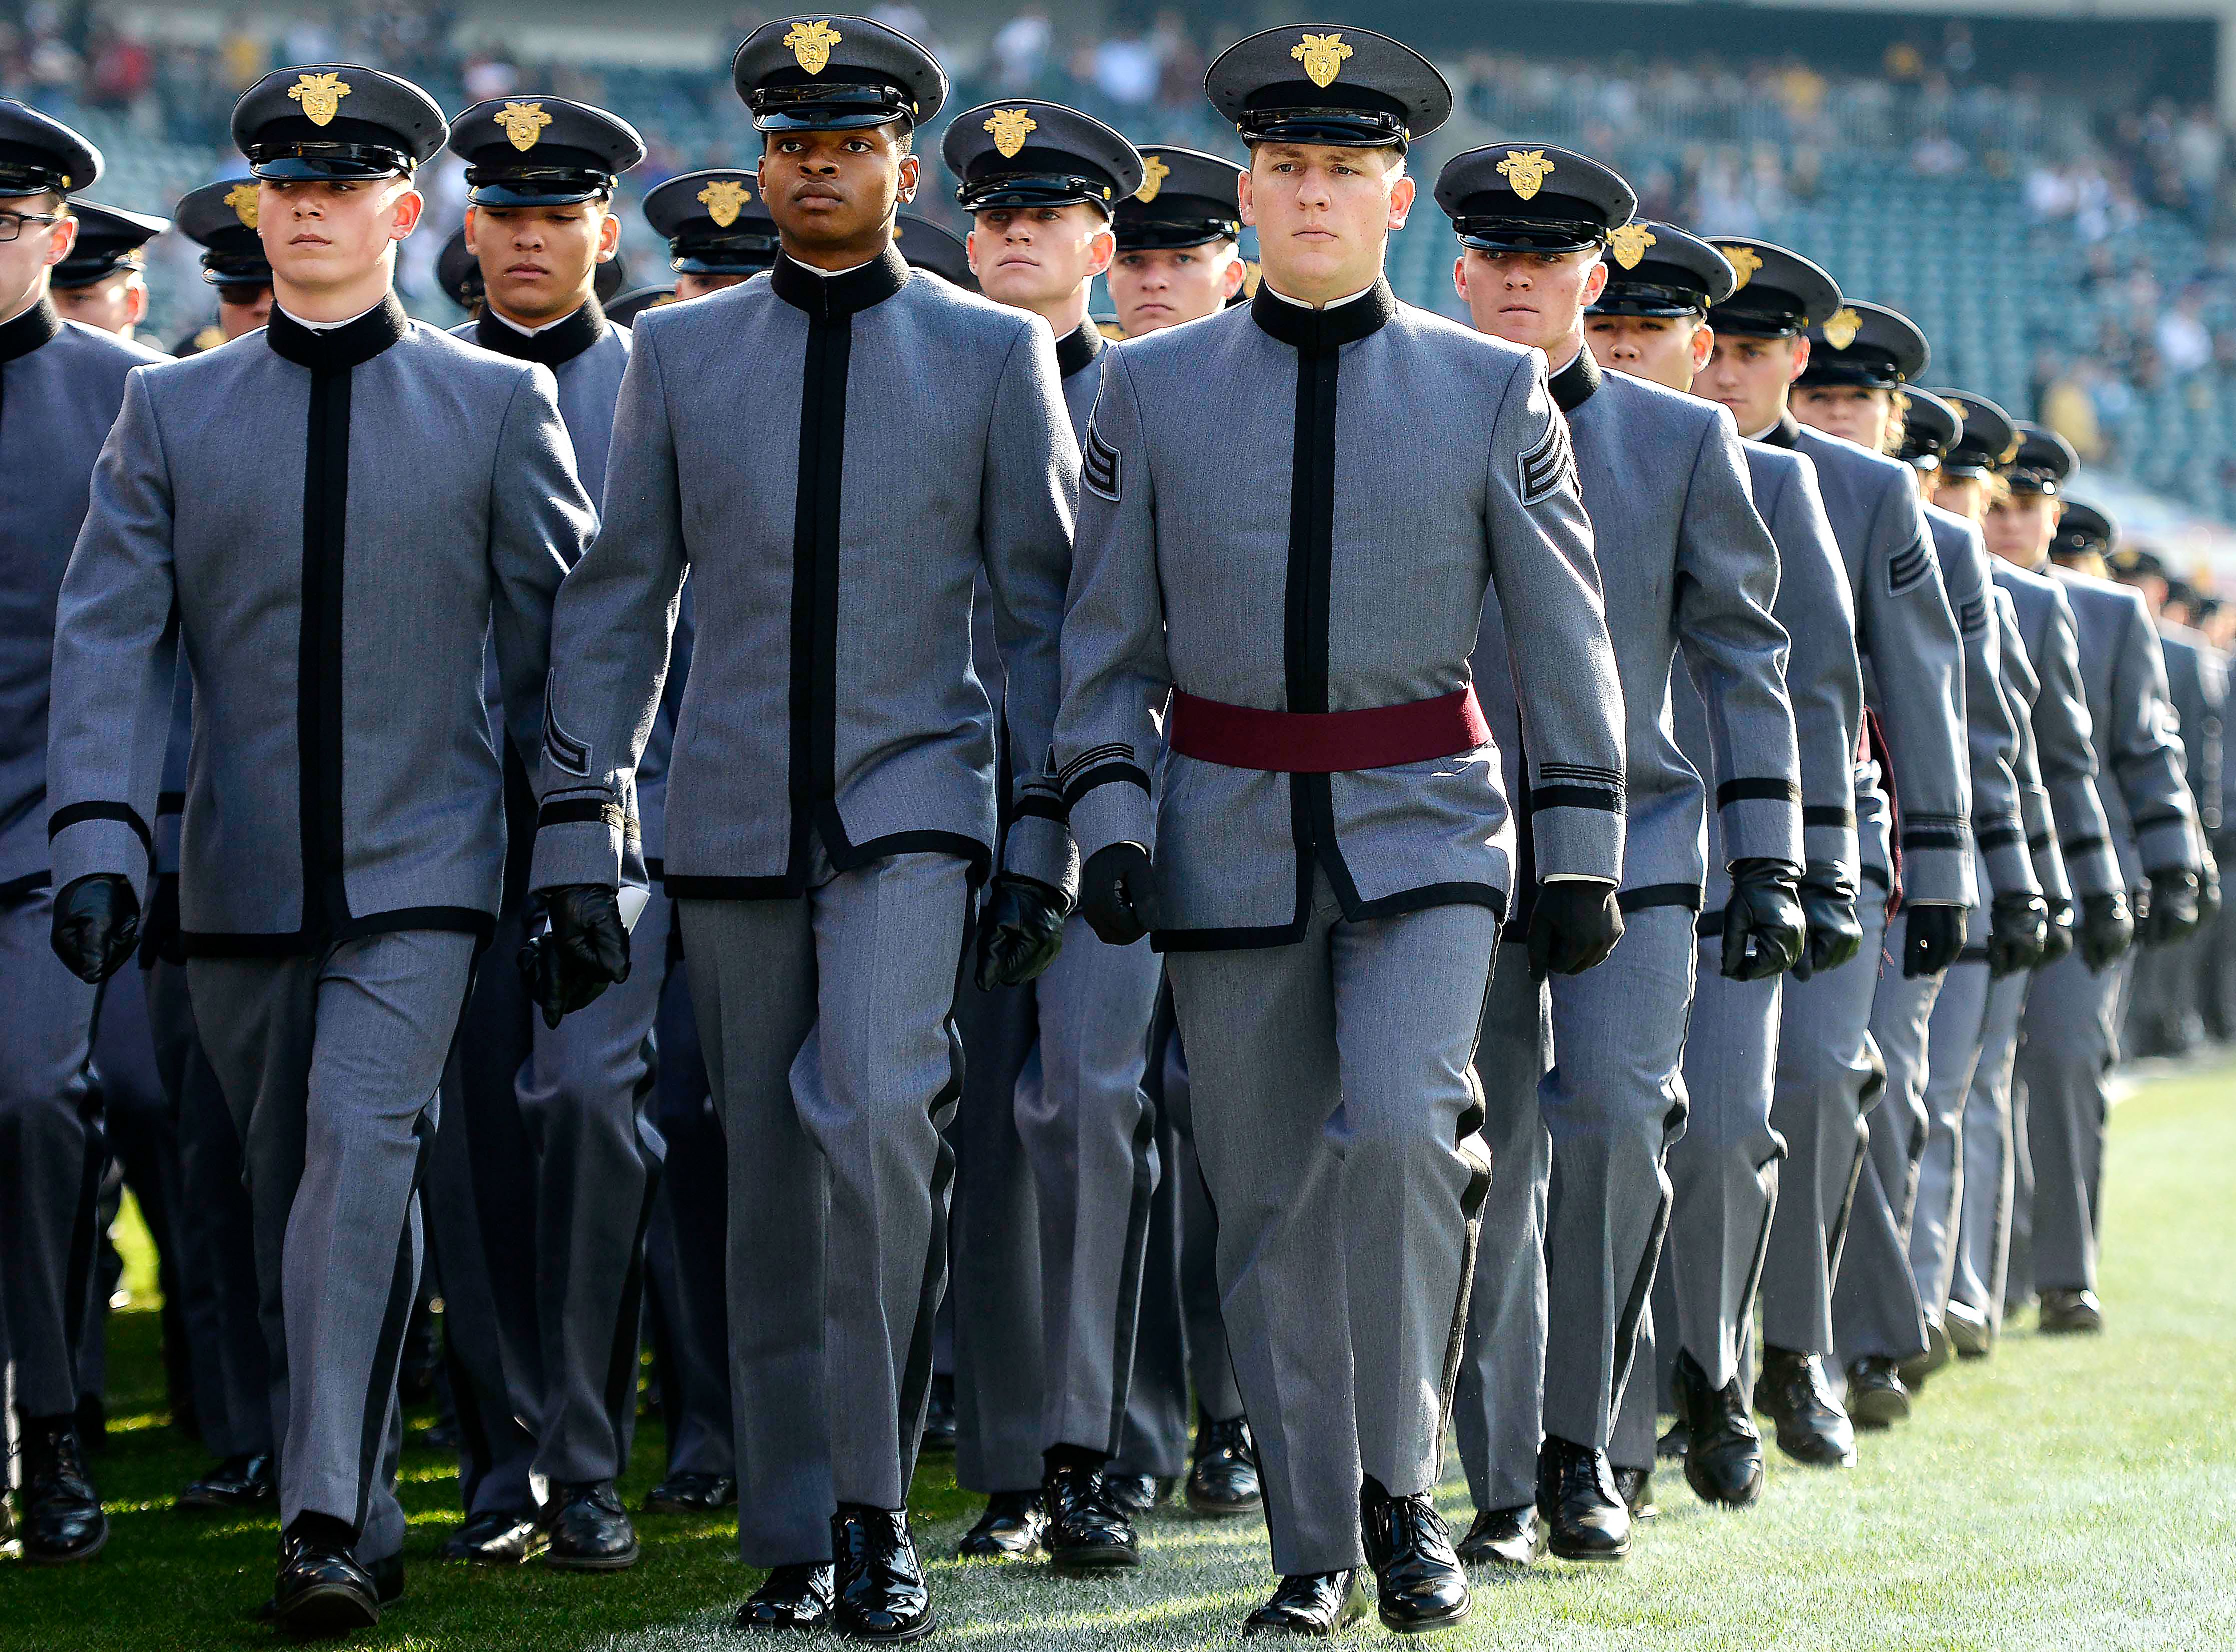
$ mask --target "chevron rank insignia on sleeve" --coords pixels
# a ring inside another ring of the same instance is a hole
[[[1573,455],[1565,418],[1556,411],[1550,415],[1546,430],[1535,445],[1519,456],[1518,464],[1521,500],[1525,506],[1536,504],[1557,491],[1574,470]]]
[[[1120,501],[1121,490],[1121,454],[1105,439],[1096,427],[1090,424],[1082,456],[1082,482],[1090,491],[1114,503]]]
[[[1921,543],[1914,543],[1895,552],[1886,561],[1887,588],[1890,597],[1901,596],[1922,584],[1937,566],[1931,551]]]

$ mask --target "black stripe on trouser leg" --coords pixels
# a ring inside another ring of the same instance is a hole
[[[1610,1393],[1616,1411],[1629,1379],[1636,1345],[1638,1328],[1649,1297],[1667,1232],[1674,1195],[1667,1189],[1660,1196],[1641,1260],[1614,1329]],[[1611,1429],[1615,1418],[1611,1411],[1608,1424]],[[1661,1177],[1667,1186],[1666,1168]]]
[[[343,754],[343,615],[352,371],[345,367],[312,372],[307,411],[297,695],[298,783],[304,934],[325,933],[346,922],[350,915],[344,878]]]
[[[1123,1440],[1127,1405],[1130,1393],[1147,1247],[1147,1233],[1155,1183],[1149,1167],[1159,1109],[1144,1106],[1134,1135],[1134,1168],[1129,1202],[1113,1349],[1114,1379],[1107,1450],[1115,1458]]]
[[[1869,1046],[1872,1070],[1859,1095],[1859,1107],[1855,1122],[1856,1154],[1846,1180],[1845,1189],[1827,1232],[1827,1280],[1836,1279],[1847,1228],[1869,1147],[1868,1116],[1883,1095],[1887,1083],[1884,1059],[1873,1041]]]
[[[77,1090],[77,1109],[85,1138],[84,1155],[70,1236],[62,1306],[68,1369],[77,1372],[83,1337],[89,1324],[94,1265],[98,1247],[100,1190],[109,1156],[109,1146],[101,1111],[102,1099],[98,1088],[88,1082],[83,1069],[71,1080]],[[99,1006],[106,992],[105,985],[95,997],[95,1013],[89,1030],[88,1049],[92,1047],[92,1029],[97,1029]],[[0,1489],[5,1489],[5,1470],[0,1467]]]
[[[369,1376],[362,1417],[357,1497],[350,1524],[360,1539],[368,1519],[371,1494],[378,1471],[391,1398],[396,1386],[401,1352],[418,1291],[412,1240],[412,1215],[431,1156],[433,1128],[425,1108],[414,1119],[415,1162],[398,1240],[396,1266]]]
[[[1440,1381],[1439,1416],[1434,1459],[1442,1464],[1463,1362],[1474,1275],[1480,1243],[1483,1212],[1495,1173],[1489,1149],[1481,1142],[1480,1133],[1487,1118],[1487,1107],[1475,1065],[1483,1017],[1488,1010],[1491,977],[1496,974],[1497,938],[1495,932],[1476,1032],[1463,1071],[1473,1102],[1456,1123],[1455,1151],[1469,1161],[1471,1175],[1463,1195],[1463,1229],[1461,1271]]]
[[[1754,1307],[1765,1269],[1780,1188],[1780,1154],[1757,1167],[1757,1176],[1766,1178],[1765,1209],[1751,1263],[1738,1301],[1734,1326],[1734,1370],[1751,1401],[1753,1387],[1749,1356]],[[1680,1326],[1676,1335],[1680,1346],[1684,1346]]]
[[[962,946],[944,1026],[950,1052],[950,1080],[932,1097],[928,1109],[937,1142],[931,1191],[931,1211],[924,1277],[898,1396],[901,1485],[905,1489],[912,1482],[921,1450],[934,1362],[934,1343],[937,1311],[945,1292],[948,1261],[948,1222],[956,1161],[949,1129],[963,1090],[965,1053],[952,1004],[964,990],[975,953],[977,931],[976,891],[966,889]]]
[[[646,1271],[645,1244],[661,1177],[661,1164],[643,1150],[640,1135],[640,1150],[645,1160],[646,1184],[618,1306],[608,1364],[604,1397],[615,1449],[615,1478],[626,1472],[631,1444]],[[652,1089],[649,1074],[636,1100],[640,1124]]]

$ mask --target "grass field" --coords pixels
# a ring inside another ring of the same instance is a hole
[[[2009,1336],[1995,1359],[1935,1379],[1912,1425],[1890,1437],[1866,1438],[1861,1469],[1835,1477],[1774,1464],[1765,1504],[1737,1517],[1701,1510],[1674,1473],[1658,1477],[1664,1509],[1623,1569],[1590,1570],[1549,1563],[1520,1580],[1483,1583],[1472,1621],[1436,1644],[1482,1649],[2200,1649],[2236,1646],[2236,1065],[2150,1080],[2114,1116],[2104,1287],[2111,1331],[2100,1340]],[[189,1521],[168,1504],[203,1460],[163,1425],[151,1313],[115,1316],[114,1442],[96,1469],[115,1527],[107,1551],[91,1568],[49,1572],[0,1562],[0,1649],[89,1652],[269,1646],[273,1637],[248,1617],[269,1583],[274,1533],[266,1523]],[[756,1576],[734,1563],[728,1522],[646,1522],[646,1559],[632,1572],[603,1579],[444,1568],[431,1557],[457,1520],[452,1464],[418,1446],[406,1456],[410,1594],[363,1645],[447,1652],[648,1652],[745,1644],[724,1626]],[[945,1558],[974,1509],[937,1458],[920,1476],[914,1505],[948,1643],[1003,1649],[1180,1647],[1224,1642],[1266,1585],[1262,1528],[1161,1517],[1148,1524],[1149,1564],[1120,1583],[1057,1582],[1038,1568],[963,1567]],[[656,1425],[641,1434],[630,1502],[656,1477],[662,1453]],[[1456,1473],[1445,1497],[1457,1527],[1468,1513]]]

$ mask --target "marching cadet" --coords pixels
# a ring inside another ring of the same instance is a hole
[[[52,270],[50,291],[59,315],[132,341],[148,314],[150,297],[145,277],[145,245],[172,227],[170,220],[76,200],[70,208],[80,227],[69,256]]]
[[[1223,158],[1175,145],[1148,145],[1140,149],[1145,178],[1136,192],[1118,202],[1114,228],[1118,252],[1106,276],[1121,330],[1129,339],[1215,313],[1241,292],[1246,273],[1240,252],[1238,181],[1245,169]]]
[[[203,280],[214,288],[219,306],[215,322],[190,336],[174,354],[181,357],[212,348],[266,325],[272,300],[272,274],[257,231],[258,188],[254,178],[226,177],[190,192],[178,201],[174,222],[179,231],[204,249],[200,258]]]
[[[2165,944],[2197,926],[2201,845],[2183,774],[2183,750],[2167,703],[2163,661],[2140,596],[2051,563],[2053,548],[2062,544],[2062,487],[2078,462],[2069,445],[2054,433],[2020,423],[2018,450],[2003,468],[2009,495],[1990,509],[1983,529],[1991,551],[2025,569],[2052,572],[2075,615],[2081,680],[2105,782],[2098,789],[2124,884],[2150,904],[2135,931],[2146,944]],[[2040,972],[2029,994],[2015,1074],[2023,1088],[2031,1198],[2015,1195],[2009,1299],[2039,1296],[2043,1332],[2100,1331],[2102,1313],[2095,1293],[2098,1198],[2108,1074],[2117,1049],[2115,1017],[2125,970],[2117,963],[2124,938],[2107,902],[2095,935],[2086,921],[2075,954]],[[2070,550],[2092,554],[2112,546],[2075,529]]]
[[[1484,1291],[1471,1307],[1461,1447],[1478,1501],[1476,1543],[1496,1544],[1513,1524],[1513,1491],[1532,1484],[1552,1553],[1573,1560],[1621,1560],[1628,1551],[1628,1488],[1617,1488],[1607,1450],[1669,1215],[1666,1155],[1687,1108],[1680,1068],[1706,879],[1705,823],[1713,795],[1730,885],[1714,964],[1735,980],[1770,980],[1794,963],[1807,938],[1795,885],[1803,867],[1799,758],[1783,680],[1788,637],[1769,612],[1778,585],[1778,550],[1753,504],[1743,452],[1729,412],[1633,374],[1608,375],[1586,343],[1586,312],[1615,276],[1641,269],[1654,234],[1630,222],[1636,199],[1623,179],[1586,156],[1557,148],[1499,143],[1453,157],[1436,190],[1461,240],[1453,280],[1479,331],[1540,352],[1574,443],[1627,713],[1623,944],[1601,969],[1546,984],[1514,966],[1495,974],[1476,1065],[1496,1178],[1484,1208],[1485,1246],[1501,1260],[1542,1246],[1544,1291]],[[1476,668],[1515,794],[1525,784],[1507,622],[1494,592],[1485,609]],[[1672,734],[1672,681],[1680,660],[1706,706],[1712,746],[1696,771]],[[1501,1364],[1523,1349],[1542,1350],[1542,1425],[1520,1392],[1503,1392]],[[1626,283],[1615,306],[1674,307]],[[1735,1375],[1719,1399],[1724,1411],[1745,1410]],[[1619,1016],[1634,1033],[1612,1041],[1603,1030]],[[1549,994],[1550,1046],[1539,1038]]]
[[[896,207],[919,182],[912,135],[945,98],[946,76],[914,41],[866,19],[792,17],[764,23],[739,49],[733,75],[765,141],[756,188],[784,242],[769,279],[641,317],[617,413],[603,531],[560,599],[533,885],[548,901],[556,966],[546,1010],[576,1009],[632,970],[617,894],[628,836],[632,778],[665,679],[674,606],[687,572],[701,573],[694,666],[677,731],[664,882],[679,903],[698,1018],[729,1150],[729,1280],[742,1557],[772,1572],[738,1615],[745,1629],[823,1627],[873,1639],[915,1638],[934,1622],[904,1506],[925,1412],[933,1313],[944,1285],[949,1154],[941,1135],[961,1079],[951,1013],[979,883],[996,863],[995,713],[969,661],[973,580],[987,571],[1007,675],[1004,718],[1014,773],[1038,784],[1049,748],[1077,464],[1046,327],[911,271],[891,240]],[[1052,785],[1029,794],[1009,831],[978,938],[987,979],[1028,979],[1056,951],[1075,876]]]
[[[1910,978],[1937,974],[1961,950],[1965,915],[1976,897],[1970,859],[1970,785],[1962,708],[1962,641],[1939,576],[1911,471],[1896,461],[1800,425],[1788,409],[1789,389],[1812,359],[1811,327],[1837,327],[1821,336],[1844,347],[1861,327],[1827,274],[1795,253],[1756,240],[1716,241],[1741,279],[1734,294],[1710,312],[1718,339],[1698,387],[1732,410],[1743,434],[1810,457],[1851,585],[1868,711],[1887,732],[1885,758],[1859,765],[1856,785],[1862,877],[1856,889],[1862,964],[1793,983],[1783,996],[1772,1124],[1789,1149],[1763,1263],[1764,1358],[1756,1404],[1774,1419],[1779,1447],[1804,1463],[1845,1467],[1855,1458],[1851,1422],[1823,1371],[1823,1357],[1832,1351],[1832,1293],[1846,1219],[1869,1137],[1864,1116],[1878,1098],[1881,1070],[1869,1027],[1895,849],[1881,761],[1904,803],[1901,846],[1907,930],[1900,968]]]
[[[98,993],[60,967],[37,942],[55,911],[56,859],[43,830],[55,606],[70,548],[88,510],[89,479],[135,367],[162,359],[158,353],[60,317],[49,293],[53,270],[70,255],[77,232],[67,194],[98,181],[102,155],[71,128],[13,101],[0,101],[0,543],[10,597],[0,636],[14,690],[1,749],[0,924],[5,944],[0,998],[0,1354],[12,1362],[23,1556],[41,1564],[89,1559],[106,1543],[109,1527],[86,1470],[75,1418],[79,1400],[76,1364],[85,1305],[74,1289],[94,1244],[95,1192],[105,1150],[86,1070]]]
[[[1107,942],[1153,934],[1165,955],[1195,1088],[1195,1135],[1218,1218],[1218,1269],[1237,1372],[1259,1451],[1278,1588],[1246,1629],[1324,1634],[1362,1614],[1361,1557],[1374,1569],[1381,1622],[1404,1633],[1457,1623],[1471,1599],[1433,1496],[1487,1166],[1472,1057],[1518,847],[1492,739],[1468,666],[1488,589],[1497,588],[1528,747],[1538,894],[1530,918],[1529,968],[1571,974],[1603,961],[1621,935],[1623,768],[1619,685],[1567,432],[1539,356],[1397,303],[1382,273],[1388,240],[1414,204],[1405,147],[1447,118],[1451,94],[1426,59],[1365,30],[1305,23],[1250,36],[1213,63],[1206,92],[1252,151],[1240,206],[1259,233],[1265,279],[1251,304],[1129,343],[1111,355],[1082,462],[1085,492],[1064,640],[1065,696],[1055,754],[1082,853],[1082,911]],[[1482,410],[1480,450],[1457,445],[1392,489],[1379,454],[1389,431],[1445,428],[1455,405]],[[1149,714],[1172,691],[1162,730]]]
[[[263,334],[132,377],[60,602],[50,770],[58,954],[87,982],[105,978],[130,952],[179,648],[194,668],[197,724],[187,780],[179,917],[196,1016],[244,1142],[280,1450],[282,1557],[270,1610],[291,1632],[332,1635],[375,1624],[402,1589],[396,1354],[417,1287],[420,1247],[416,1199],[436,1087],[499,892],[501,770],[482,688],[485,641],[493,633],[515,741],[536,739],[552,597],[593,526],[546,371],[496,360],[406,318],[391,289],[395,247],[420,216],[412,174],[445,138],[438,108],[408,82],[352,65],[310,65],[266,75],[237,104],[232,128],[259,181],[258,228],[273,269],[275,308]]]
[[[1759,1498],[1764,1475],[1762,1441],[1753,1420],[1753,1305],[1785,1146],[1770,1125],[1782,977],[1735,979],[1721,972],[1722,920],[1731,893],[1721,810],[1707,811],[1708,878],[1694,994],[1683,1039],[1687,1127],[1667,1155],[1672,1195],[1665,1249],[1608,1451],[1619,1473],[1641,1476],[1656,1454],[1657,1362],[1668,1376],[1688,1484],[1707,1502],[1744,1507]],[[1799,745],[1805,865],[1801,887],[1809,939],[1793,970],[1800,977],[1845,964],[1856,950],[1853,767],[1862,694],[1848,582],[1807,457],[1759,443],[1743,443],[1753,503],[1777,547],[1779,579],[1772,613],[1792,639],[1784,673]],[[1737,277],[1715,247],[1675,227],[1651,221],[1617,234],[1607,287],[1586,313],[1586,341],[1601,366],[1688,393],[1715,345],[1707,311],[1732,294]],[[1697,773],[1713,773],[1717,754],[1706,705],[1689,676],[1673,674],[1670,691],[1676,742]],[[1486,1532],[1488,1557],[1511,1562],[1533,1553],[1524,1533]]]
[[[772,267],[778,252],[778,233],[764,203],[755,206],[759,185],[753,171],[723,168],[679,174],[648,192],[641,207],[648,225],[670,245],[670,269],[675,273],[674,300],[680,302],[728,288]]]

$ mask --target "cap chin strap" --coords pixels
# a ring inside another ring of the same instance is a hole
[[[1394,147],[1404,151],[1410,134],[1398,115],[1381,111],[1336,107],[1288,107],[1246,110],[1237,122],[1238,132],[1246,144],[1278,142],[1339,148]]]

